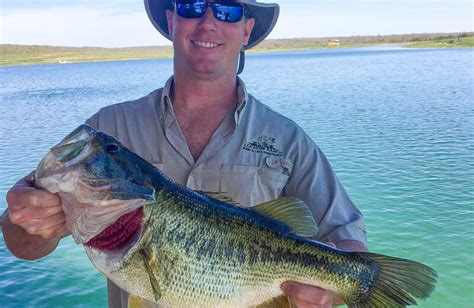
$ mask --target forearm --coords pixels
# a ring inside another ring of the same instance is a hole
[[[29,260],[35,260],[43,257],[51,253],[58,245],[60,238],[48,240],[36,235],[31,235],[25,231],[22,227],[11,223],[9,218],[8,211],[5,211],[2,217],[2,227],[3,237],[7,247],[13,255],[20,259]]]

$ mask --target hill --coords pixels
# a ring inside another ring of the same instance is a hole
[[[90,47],[68,47],[37,45],[24,45],[2,44],[0,48],[0,66],[14,65],[79,62],[99,61],[127,60],[172,57],[173,52],[171,46],[155,46],[112,48]],[[255,52],[285,50],[353,47],[386,44],[401,44],[405,47],[428,48],[467,47],[474,47],[474,32],[463,32],[461,33],[438,33],[418,34],[363,36],[315,38],[276,39],[264,41],[248,52]]]

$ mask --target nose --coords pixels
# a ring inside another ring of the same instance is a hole
[[[206,11],[203,17],[201,17],[199,25],[199,28],[202,30],[215,31],[217,27],[217,24],[218,20],[214,17],[212,9],[213,8],[209,6],[206,10]]]

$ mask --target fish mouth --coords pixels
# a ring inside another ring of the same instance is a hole
[[[70,168],[79,162],[93,152],[93,147],[89,144],[95,134],[94,129],[86,125],[81,125],[68,135],[62,141],[52,148],[48,153],[40,162],[36,169],[36,179],[38,180],[50,177],[56,174],[65,173]]]
[[[132,247],[138,240],[140,236],[142,228],[142,224],[144,213],[143,206],[133,211],[127,213],[118,218],[113,224],[109,226],[100,233],[85,243],[84,245],[88,247],[109,253],[116,253],[127,247]]]
[[[70,162],[75,160],[75,158],[79,156],[86,146],[92,139],[95,135],[95,130],[87,125],[83,124],[85,125],[81,125],[68,135],[58,144],[51,149],[51,152],[55,155],[56,159],[62,163]]]

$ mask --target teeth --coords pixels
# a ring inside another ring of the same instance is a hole
[[[193,41],[195,45],[200,46],[198,47],[210,48],[214,48],[220,45],[217,44],[208,42],[198,41]]]

